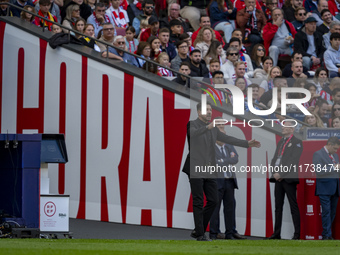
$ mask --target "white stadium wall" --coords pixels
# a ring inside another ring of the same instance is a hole
[[[54,50],[44,40],[30,34],[12,25],[0,21],[0,106],[0,123],[1,133],[65,133],[69,162],[65,165],[50,164],[49,169],[50,185],[52,193],[70,195],[70,216],[76,218],[135,224],[192,229],[193,222],[189,183],[187,177],[181,170],[188,151],[186,136],[186,124],[190,118],[196,118],[196,112],[190,110],[190,100],[160,87],[64,48],[60,47]],[[265,178],[238,178],[239,188],[236,192],[237,208],[237,229],[242,234],[260,236],[267,236],[272,233],[274,214],[273,185]],[[240,156],[239,165],[265,165],[273,156],[278,136],[261,128],[247,128],[229,127],[226,132],[239,138],[261,140],[262,149],[236,148]],[[285,201],[282,237],[290,238],[293,230],[288,201]],[[234,117],[224,115],[225,120]],[[222,217],[221,230],[224,230]]]

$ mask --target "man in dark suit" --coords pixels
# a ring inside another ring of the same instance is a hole
[[[272,167],[282,168],[284,167],[291,171],[274,171],[272,176],[269,182],[275,182],[275,221],[274,234],[268,239],[281,239],[282,214],[285,194],[286,194],[289,202],[294,226],[295,231],[292,239],[296,240],[300,239],[300,215],[296,195],[297,185],[299,182],[297,169],[298,169],[299,160],[303,150],[302,141],[298,139],[294,136],[294,127],[287,127],[294,125],[294,122],[285,121],[286,127],[282,127],[282,138],[278,143],[274,156],[271,162]]]
[[[198,119],[188,122],[187,127],[187,136],[189,147],[189,152],[182,171],[186,173],[189,178],[193,202],[193,212],[195,227],[191,234],[191,236],[199,241],[210,241],[205,235],[206,228],[213,212],[218,202],[218,196],[216,180],[214,175],[209,172],[205,173],[199,169],[208,169],[212,167],[216,167],[215,156],[215,149],[214,147],[217,140],[233,145],[243,147],[261,147],[260,142],[253,140],[248,141],[235,138],[222,133],[218,129],[215,124],[221,124],[217,122],[211,122],[212,109],[211,104],[207,101],[206,110],[206,114],[203,114],[201,110],[201,103],[197,104]],[[204,194],[205,194],[207,202],[205,207],[203,209],[204,199]]]
[[[332,223],[335,217],[338,200],[340,194],[339,183],[339,167],[340,169],[339,158],[336,153],[340,146],[340,140],[336,137],[330,137],[327,142],[327,145],[320,150],[315,152],[313,156],[313,162],[315,171],[317,176],[316,180],[316,184],[315,195],[319,196],[320,202],[322,209],[322,228],[323,226],[322,239],[325,240],[332,240],[332,234],[331,229]]]
[[[219,201],[214,211],[210,221],[210,239],[246,239],[234,231],[235,217],[235,203],[234,190],[238,188],[236,176],[235,171],[232,170],[232,165],[238,164],[238,155],[234,147],[234,146],[217,141],[215,145],[215,152],[216,162],[219,166],[226,167],[226,169],[231,171],[221,173],[217,180],[217,185],[219,197]],[[225,234],[222,234],[219,228],[220,224],[219,215],[221,203],[223,201],[225,229]],[[217,127],[221,132],[226,134],[223,124],[217,125]]]

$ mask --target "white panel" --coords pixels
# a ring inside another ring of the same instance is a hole
[[[122,155],[123,141],[123,120],[124,76],[122,72],[89,59],[88,64],[88,94],[87,133],[87,156],[86,195],[87,206],[86,207],[86,219],[100,220],[101,206],[101,176],[106,177],[106,189],[108,202],[109,216],[109,221],[122,222],[119,184],[118,167]],[[101,149],[102,137],[102,104],[103,98],[102,87],[103,74],[108,74],[109,86],[109,104],[108,145],[106,149]]]
[[[133,101],[132,119],[131,138],[130,155],[129,176],[127,208],[127,223],[137,224],[141,224],[141,209],[152,209],[152,224],[155,226],[166,226],[166,203],[164,155],[164,139],[159,139],[164,137],[163,116],[163,111],[161,109],[163,105],[162,94],[162,88],[153,86],[146,82],[139,79],[135,79],[135,83]],[[149,111],[150,163],[151,181],[143,181],[144,150],[145,146],[146,113],[147,107],[147,96],[149,99]]]

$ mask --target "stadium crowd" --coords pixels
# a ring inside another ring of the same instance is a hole
[[[86,36],[72,32],[82,43],[102,53],[102,56],[123,61],[164,77],[173,77],[175,82],[191,88],[199,87],[204,85],[192,82],[184,76],[178,75],[164,67],[170,68],[181,73],[194,77],[200,77],[214,88],[215,82],[233,84],[241,89],[247,100],[248,87],[252,88],[252,101],[258,103],[257,107],[265,106],[270,107],[272,103],[272,89],[277,86],[279,95],[282,86],[307,88],[312,94],[311,100],[303,105],[313,114],[306,117],[304,121],[314,127],[340,127],[340,79],[331,79],[340,76],[340,16],[339,12],[340,4],[335,0],[267,0],[263,1],[255,0],[210,0],[176,0],[64,0],[0,0],[0,4],[11,1],[15,5],[80,32]],[[0,16],[15,16],[56,33],[69,32],[38,17],[3,4],[0,8]],[[145,60],[128,55],[125,50],[147,59],[155,60],[160,66],[146,65]],[[226,104],[232,102],[232,97],[223,89],[219,95]],[[107,49],[105,45],[92,39],[93,37],[117,47]],[[293,97],[305,97],[294,94]],[[286,78],[286,82],[281,81]]]

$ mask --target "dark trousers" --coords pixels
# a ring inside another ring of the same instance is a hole
[[[336,195],[319,195],[320,202],[322,209],[322,225],[323,229],[322,236],[327,237],[332,237],[332,233],[331,229],[334,218],[335,218],[338,200],[339,197]]]
[[[234,232],[233,232],[235,220],[235,205],[234,190],[235,188],[233,179],[227,179],[221,178],[217,180],[218,186],[218,190],[219,198],[218,203],[214,211],[210,221],[210,236],[214,237],[221,232],[219,228],[220,226],[219,214],[222,200],[223,202],[223,209],[225,225],[225,230],[226,228],[225,235],[227,237],[231,237]]]
[[[259,43],[263,43],[263,40],[261,36],[256,34],[250,34],[248,37],[248,41],[251,42],[251,45],[249,49],[250,50],[249,53],[251,53],[254,46]]]
[[[190,181],[191,190],[193,201],[193,212],[194,220],[196,235],[201,236],[205,233],[206,229],[211,217],[218,202],[218,195],[217,188],[216,179],[191,178]],[[204,194],[205,194],[207,202],[203,208],[204,202]]]
[[[289,183],[284,180],[280,181],[282,182],[275,182],[275,220],[274,235],[279,236],[281,235],[282,217],[285,193],[287,196],[290,206],[291,213],[295,230],[294,235],[300,236],[300,216],[296,195],[296,183]]]

